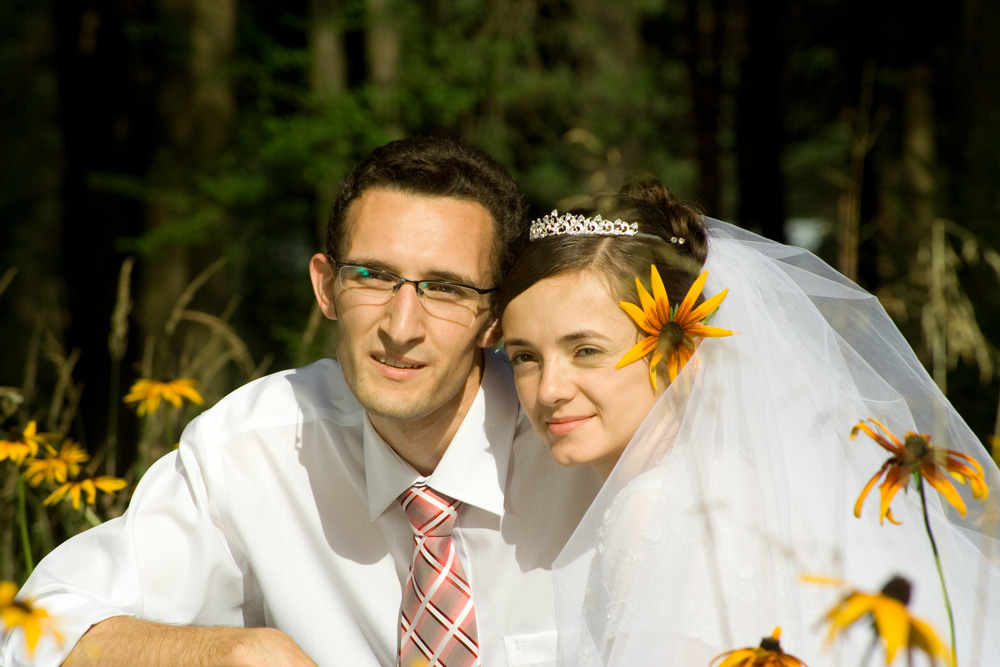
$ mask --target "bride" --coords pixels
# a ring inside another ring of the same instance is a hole
[[[947,609],[927,530],[934,534],[953,615],[958,665],[1000,665],[1000,501],[1000,473],[977,439],[936,387],[875,298],[804,250],[772,242],[723,222],[707,219],[680,203],[656,180],[628,185],[620,195],[600,197],[575,215],[553,213],[533,223],[530,243],[504,284],[496,304],[521,403],[556,461],[565,465],[591,465],[607,482],[556,563],[560,665],[707,665],[723,651],[755,645],[779,626],[781,649],[811,666],[858,665],[879,654],[870,622],[830,627],[823,615],[853,589],[876,593],[897,574],[912,584],[908,613],[931,624],[946,647],[951,644]],[[909,482],[884,509],[874,497],[859,501],[890,455],[857,424],[880,436],[871,418],[902,439],[908,431],[928,435],[931,446],[976,458],[993,493],[986,498],[973,473],[949,500],[926,485],[927,524],[915,483],[905,474],[880,488],[884,494]],[[892,644],[919,644],[918,636],[902,634]],[[818,583],[804,574],[843,582],[842,587]]]

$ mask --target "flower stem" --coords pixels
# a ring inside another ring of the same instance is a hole
[[[23,475],[18,474],[17,481],[17,495],[18,509],[20,532],[25,561],[26,571],[26,576],[30,574],[34,568],[30,539],[27,522],[27,517],[25,495],[25,488]]]
[[[120,362],[119,358],[113,358],[110,379],[109,401],[108,412],[108,430],[105,466],[108,475],[116,476],[118,441],[118,419],[120,380]]]
[[[919,491],[925,527],[930,541],[938,574],[941,584],[948,616],[951,644],[952,663],[953,667],[957,667],[957,658],[955,632],[953,614],[942,568],[939,554],[929,520],[922,476],[918,473],[916,476],[917,480],[917,487]]]

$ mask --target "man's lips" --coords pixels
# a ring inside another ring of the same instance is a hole
[[[392,380],[407,380],[415,377],[425,365],[412,359],[405,358],[397,358],[380,354],[373,354],[369,357],[373,360],[375,367],[382,376]]]
[[[574,430],[588,422],[594,417],[592,416],[577,416],[553,418],[546,418],[547,430],[554,435],[564,435]]]
[[[422,367],[424,365],[417,362],[403,358],[404,359],[398,359],[382,355],[375,354],[371,357],[382,364],[401,369],[414,369]]]

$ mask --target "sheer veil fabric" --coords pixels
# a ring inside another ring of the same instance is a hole
[[[911,613],[930,622],[947,645],[950,636],[942,591],[914,484],[896,496],[891,511],[903,525],[879,524],[879,490],[874,487],[857,519],[852,510],[860,491],[890,455],[864,434],[850,440],[852,425],[875,417],[900,438],[909,430],[931,434],[931,444],[971,454],[983,465],[990,492],[987,502],[972,499],[967,486],[955,483],[969,508],[964,519],[928,485],[929,518],[941,556],[954,613],[959,665],[1000,666],[1000,473],[970,429],[936,387],[876,299],[807,251],[773,242],[728,224],[709,219],[708,297],[728,287],[730,292],[712,324],[740,332],[732,337],[708,339],[654,407],[556,563],[560,665],[705,665],[720,652],[756,644],[780,625],[782,648],[813,667],[861,665],[872,646],[871,626],[860,622],[827,648],[823,613],[844,595],[845,589],[801,581],[803,573],[839,578],[853,588],[875,593],[896,573],[912,581]],[[877,648],[871,665],[885,660]]]

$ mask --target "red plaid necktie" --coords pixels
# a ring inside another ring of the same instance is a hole
[[[470,588],[463,568],[456,553],[451,535],[461,502],[442,495],[423,485],[413,485],[399,497],[414,532],[414,552],[412,565],[403,590],[400,621],[399,667],[480,667],[477,627]]]

